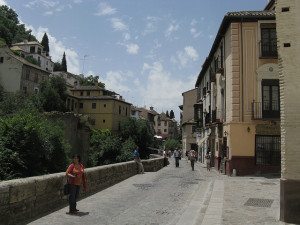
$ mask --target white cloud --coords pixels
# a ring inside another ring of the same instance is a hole
[[[129,33],[124,33],[123,36],[125,41],[131,40],[130,39],[131,37]]]
[[[159,20],[159,18],[157,17],[149,16],[146,18],[148,22],[147,23],[145,28],[142,34],[145,35],[149,34],[147,33],[152,33],[156,31],[157,30],[156,28],[156,24]]]
[[[155,62],[151,65],[145,62],[143,68],[147,68],[143,72],[148,71],[148,77],[146,81],[142,83],[140,82],[137,88],[139,92],[142,96],[146,105],[155,105],[156,108],[161,109],[172,109],[177,111],[178,105],[182,104],[182,98],[181,93],[190,89],[194,87],[195,80],[197,75],[185,77],[183,80],[179,79],[174,79],[170,72],[166,71],[163,67],[162,62]]]
[[[0,0],[0,5],[7,5],[7,4],[4,0]]]
[[[130,88],[125,84],[127,80],[127,78],[132,76],[132,73],[130,72],[116,71],[108,71],[106,74],[106,76],[103,80],[104,84],[105,82],[105,87],[110,90],[112,90],[116,92],[120,92],[117,94],[122,94],[122,92],[125,92],[130,91]]]
[[[39,5],[44,6],[42,7],[50,8],[57,7],[58,4],[59,6],[59,1],[42,0],[41,0],[35,0],[30,2],[26,4],[25,3],[25,7],[30,8],[34,8],[38,6]]]
[[[82,3],[82,0],[74,0],[74,3],[77,4]]]
[[[176,55],[177,57],[172,56],[170,60],[173,64],[177,64],[179,61],[180,67],[181,68],[182,68],[186,67],[189,62],[192,61],[196,61],[199,57],[199,56],[196,50],[191,46],[188,46],[184,48],[184,51],[178,51]]]
[[[195,26],[197,24],[197,20],[195,19],[192,20],[190,25],[193,26]]]
[[[46,16],[53,15],[53,11],[48,11],[43,14]]]
[[[118,18],[112,18],[111,21],[113,27],[115,31],[119,31],[128,30],[128,27]]]
[[[197,60],[199,56],[196,50],[191,46],[187,46],[186,48],[185,46],[185,51],[188,57],[189,57],[194,61],[196,61]]]
[[[175,24],[170,24],[168,28],[165,32],[165,36],[168,37],[170,37],[173,32],[178,30],[179,29],[179,25],[177,24],[173,25]]]
[[[97,8],[97,13],[95,13],[96,16],[100,16],[111,15],[115,14],[118,11],[114,8],[110,7],[107,3],[103,2],[99,4]]]
[[[67,63],[68,71],[75,74],[79,74],[80,72],[79,58],[77,52],[65,46],[62,42],[57,40],[54,36],[51,35],[48,28],[40,27],[37,29],[31,26],[26,26],[26,28],[31,29],[33,34],[38,40],[42,40],[44,33],[48,33],[47,34],[49,40],[50,56],[52,57],[52,61],[54,62],[61,61],[63,54],[64,51],[67,59]]]
[[[213,37],[213,35],[209,35],[209,39],[212,39]]]
[[[136,44],[130,43],[132,44],[128,44],[124,45],[127,47],[127,52],[130,54],[138,54],[139,48],[140,47]]]
[[[198,31],[194,28],[191,28],[190,31],[191,35],[195,38],[200,37],[198,36],[202,35],[202,34],[201,30],[200,32],[196,32]]]

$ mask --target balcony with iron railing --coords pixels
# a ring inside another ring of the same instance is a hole
[[[262,58],[277,58],[278,56],[277,47],[277,43],[275,42],[261,42],[261,41],[259,42],[260,56]]]
[[[222,109],[215,109],[217,110],[212,110],[212,123],[223,123],[225,120],[225,111]]]
[[[272,101],[262,102],[257,102],[253,101],[252,104],[252,118],[253,120],[266,119],[280,119],[280,102],[276,100]]]

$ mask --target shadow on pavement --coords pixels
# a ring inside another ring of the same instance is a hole
[[[81,217],[89,215],[89,212],[78,212],[75,214],[65,213],[72,216],[76,216]]]

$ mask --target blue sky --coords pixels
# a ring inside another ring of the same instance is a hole
[[[50,54],[54,62],[61,60],[64,51],[66,51],[68,71],[76,74],[93,75],[99,75],[101,81],[105,83],[107,88],[121,94],[129,102],[140,107],[144,106],[148,107],[153,106],[156,111],[160,112],[173,109],[175,113],[175,119],[179,120],[179,110],[178,105],[182,104],[182,93],[193,88],[202,65],[209,52],[224,15],[229,11],[262,10],[269,0],[150,0],[112,0],[108,1],[94,0],[0,0],[0,4],[5,4],[14,9],[19,16],[20,21],[30,28],[40,42],[45,31],[49,37],[50,47]]]

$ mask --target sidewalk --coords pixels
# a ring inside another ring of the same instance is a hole
[[[205,199],[206,199],[201,206],[201,210],[193,224],[212,225],[220,224],[225,225],[256,224],[277,225],[286,224],[280,221],[279,222],[280,192],[280,185],[278,177],[270,176],[250,176],[230,177],[226,175],[219,174],[213,167],[210,172],[206,171],[204,164],[196,163],[197,166],[204,176],[212,178],[212,183],[206,192]]]

